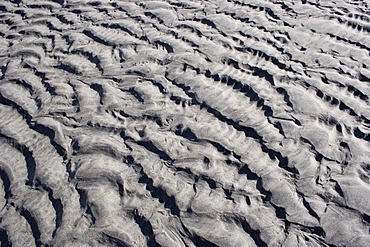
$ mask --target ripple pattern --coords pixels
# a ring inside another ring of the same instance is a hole
[[[370,68],[370,11],[367,1],[355,0],[313,1],[268,0],[140,1],[2,0],[0,7],[0,246],[350,246],[368,246],[370,242]]]

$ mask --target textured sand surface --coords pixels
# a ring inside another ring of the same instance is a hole
[[[298,1],[263,0],[155,1],[1,0],[0,5],[0,234],[1,246],[303,246],[370,246],[370,83],[370,13],[368,1],[343,0],[325,1],[304,0]]]

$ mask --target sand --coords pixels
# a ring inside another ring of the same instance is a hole
[[[370,13],[368,1],[341,0],[263,1],[232,0],[184,1],[160,0],[156,1],[60,0],[2,0],[0,7],[0,246],[261,246],[370,246],[370,56]]]

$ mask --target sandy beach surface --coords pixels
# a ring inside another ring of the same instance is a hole
[[[366,0],[255,0],[186,0],[130,1],[104,0],[1,0],[0,9],[0,246],[166,246],[170,247],[245,246],[370,246],[370,26],[370,3]]]

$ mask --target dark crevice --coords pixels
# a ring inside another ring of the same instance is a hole
[[[2,229],[0,229],[0,239],[1,247],[9,247],[13,246],[11,242],[9,240],[8,234],[6,230]]]
[[[127,91],[136,98],[140,103],[144,103],[144,100],[142,96],[136,89],[132,87],[133,88],[131,88]]]
[[[203,18],[204,19],[199,20],[201,19],[196,19],[194,20],[199,21],[204,24],[208,26],[217,30],[218,30],[215,24],[210,20]]]
[[[203,161],[206,165],[209,165],[210,163],[210,161],[208,157],[204,156]]]
[[[52,205],[55,211],[56,217],[55,224],[55,228],[52,235],[54,238],[56,235],[57,230],[58,230],[62,223],[63,213],[63,205],[60,198],[54,198],[52,189],[51,189],[40,181],[39,179],[36,179],[35,184],[35,186],[40,187],[41,187],[46,191],[48,192],[48,197],[49,199],[52,203]]]
[[[40,238],[41,234],[39,228],[37,224],[37,222],[30,212],[26,209],[22,208],[20,211],[20,215],[24,217],[30,226],[33,236],[35,240],[35,243],[36,247],[40,247],[41,246],[41,242]]]
[[[290,167],[288,162],[288,158],[287,157],[283,157],[281,153],[269,148],[265,145],[261,145],[262,151],[268,154],[271,160],[276,158],[279,161],[278,166],[283,169],[291,173],[295,176],[299,174],[299,171],[294,167]]]
[[[304,225],[294,222],[289,222],[289,225],[294,225],[302,231],[306,232],[310,234],[314,234],[314,235],[318,236],[320,241],[325,243],[325,241],[322,239],[326,237],[326,233],[322,227],[318,226],[308,226]],[[335,246],[326,243],[329,246]]]
[[[146,184],[146,188],[151,194],[151,196],[158,199],[160,203],[164,204],[164,207],[170,210],[171,214],[175,215],[179,217],[180,217],[180,210],[177,205],[174,197],[167,194],[165,190],[159,187],[155,187],[153,184],[153,180],[149,177],[148,177],[146,173],[141,168],[141,176],[138,183],[142,183]]]
[[[196,141],[197,139],[196,135],[192,132],[190,128],[183,128],[183,126],[181,124],[176,126],[175,134],[179,136],[181,136],[188,140],[192,141]]]
[[[213,243],[210,241],[195,234],[192,234],[190,238],[195,245],[195,246],[204,247],[218,247],[218,245]]]
[[[158,88],[161,93],[163,94],[167,94],[166,90],[163,85],[159,82],[153,79],[146,79],[149,81]]]
[[[144,171],[142,165],[135,163],[135,159],[131,156],[127,156],[125,159],[125,163],[132,165],[138,168],[139,168],[140,175],[141,175],[138,182],[146,185],[146,189],[150,192],[151,196],[158,199],[160,203],[164,204],[164,207],[170,210],[171,214],[175,215],[179,217],[180,217],[180,210],[177,205],[176,202],[175,198],[173,196],[169,196],[165,190],[160,187],[156,187],[153,183],[153,179],[148,176]]]
[[[217,151],[221,153],[226,156],[231,155],[232,153],[231,151],[227,149],[219,143],[212,141],[208,141],[209,143],[217,149]]]
[[[238,221],[239,221],[242,226],[244,231],[253,239],[257,247],[262,247],[268,246],[267,243],[262,240],[260,236],[260,230],[254,230],[246,220],[239,219]]]
[[[335,182],[335,184],[334,188],[337,193],[342,197],[344,197],[344,194],[339,184],[337,184],[339,183],[333,180],[330,181]]]
[[[280,17],[275,14],[274,11],[270,8],[266,7],[265,10],[266,13],[274,19],[279,20],[280,20]]]
[[[0,168],[0,177],[3,183],[4,190],[5,194],[5,196],[4,196],[7,201],[12,195],[10,188],[11,185],[10,180],[6,172]]]
[[[90,88],[97,92],[100,98],[100,104],[103,105],[104,103],[104,92],[103,87],[99,84],[92,84],[91,83]]]
[[[75,175],[77,171],[72,168],[73,167],[72,164],[71,160],[68,160],[66,166],[66,170],[68,174],[68,182],[71,182],[75,176]]]
[[[69,65],[62,63],[61,63],[57,66],[55,66],[55,68],[60,69],[72,74],[79,74],[76,69]]]
[[[280,134],[285,137],[286,137],[285,134],[285,133],[282,126],[280,122],[275,122],[271,124],[275,125],[273,126],[278,129]],[[268,120],[269,122],[271,121],[269,120]]]
[[[284,100],[289,107],[293,108],[293,105],[291,101],[290,100],[289,94],[287,92],[284,88],[280,87],[276,88],[276,91],[284,96]]]
[[[5,141],[18,150],[24,157],[26,162],[27,174],[27,178],[26,185],[31,187],[34,183],[36,167],[36,163],[34,159],[33,154],[26,146],[20,144],[14,139],[6,136],[1,133],[0,132],[0,137],[5,139]]]
[[[34,89],[31,87],[33,86],[23,80],[16,80],[15,83],[16,84],[21,86],[25,88],[30,94],[31,95],[35,94],[34,93]]]
[[[133,216],[135,221],[139,226],[144,236],[146,236],[147,240],[147,245],[150,246],[161,246],[156,242],[155,237],[151,223],[149,221],[139,214],[137,210],[134,210],[133,212]]]
[[[103,23],[100,25],[106,28],[117,29],[118,29],[123,31],[127,33],[131,36],[138,38],[139,38],[139,36],[135,34],[127,28],[117,23]]]
[[[369,82],[370,80],[370,78],[369,78],[362,73],[361,74],[360,72],[359,77],[358,79],[363,82]]]
[[[123,184],[119,182],[117,182],[118,191],[121,198],[122,197],[124,196],[124,191]]]
[[[309,140],[303,137],[300,137],[300,139],[302,142],[310,145],[310,150],[315,156],[316,161],[320,162],[324,159],[331,161],[336,161],[330,158],[325,156],[317,151],[315,145]]]
[[[362,217],[365,222],[369,225],[370,225],[370,216],[364,213],[363,213]]]
[[[260,177],[249,169],[248,165],[245,165],[241,167],[238,172],[240,174],[244,174],[246,175],[248,180],[256,180],[256,189],[263,195],[262,200],[265,203],[270,201],[272,196],[272,194],[271,192],[266,190],[263,186],[263,182],[261,177]]]
[[[150,12],[146,11],[145,13],[144,11],[144,15],[153,19],[154,19],[158,20],[159,24],[163,24],[163,20],[162,20],[154,14]]]
[[[258,76],[258,77],[266,79],[273,87],[275,85],[273,77],[267,70],[261,69],[257,67],[251,66],[250,66],[253,72],[252,75],[254,76]]]
[[[8,12],[8,10],[6,6],[0,6],[0,12]]]
[[[203,175],[202,178],[205,182],[206,181],[210,188],[211,189],[216,189],[217,185],[216,186],[216,181],[215,181],[211,178],[207,176]]]
[[[45,136],[47,136],[50,141],[50,142],[60,156],[64,158],[62,159],[66,159],[66,157],[67,151],[59,144],[55,141],[55,132],[54,130],[50,128],[40,124],[34,123],[32,129]]]
[[[93,213],[90,206],[88,204],[86,208],[86,212],[89,216],[90,214],[92,225],[95,225],[96,221],[96,218]]]
[[[286,218],[287,214],[286,213],[285,208],[281,207],[278,206],[271,202],[270,201],[270,205],[272,205],[275,209],[275,214],[277,218],[283,221],[285,225],[285,230],[284,228],[285,233],[289,233],[289,231],[288,230],[291,224]]]
[[[77,50],[79,51],[74,51],[70,52],[73,54],[74,53],[79,53],[86,57],[91,63],[95,64],[96,68],[102,73],[100,74],[104,74],[104,70],[101,64],[101,62],[98,56],[97,56],[90,52],[81,51]]]
[[[65,24],[69,25],[73,25],[74,23],[71,21],[66,19],[63,15],[59,14],[55,14],[57,15],[54,15],[59,21]],[[57,0],[60,1],[61,1],[61,0]],[[64,0],[62,0],[63,1],[64,3]]]
[[[0,79],[1,80],[3,80],[5,78],[5,74],[7,70],[7,66],[1,66],[0,69],[0,74],[1,72]]]
[[[234,127],[235,129],[244,133],[246,137],[250,137],[259,141],[259,142],[263,142],[263,140],[262,136],[260,136],[254,128],[240,125],[235,121],[231,119],[230,119],[223,115],[217,110],[213,108],[207,104],[203,102],[201,105],[202,105],[206,108],[208,112],[215,116],[216,118],[225,123]]]
[[[367,135],[361,131],[357,126],[354,131],[354,136],[359,139],[362,139],[366,141],[370,141],[370,135]]]
[[[354,96],[358,97],[362,100],[367,101],[369,99],[368,96],[363,93],[359,90],[357,89],[353,86],[349,85],[347,88],[347,91],[351,93],[353,93]],[[370,79],[368,80],[369,82],[370,80]]]
[[[203,33],[201,31],[194,27],[186,24],[178,24],[176,27],[180,29],[182,28],[185,29],[190,29],[192,33],[198,34],[197,35],[198,37],[202,37],[203,35]]]
[[[249,196],[245,196],[245,199],[248,206],[252,205],[251,204],[251,202]]]
[[[232,191],[228,189],[223,188],[223,189],[226,199],[233,200],[232,195]]]
[[[304,207],[308,210],[309,214],[315,218],[319,221],[320,221],[320,217],[318,215],[312,208],[305,198],[304,194],[298,191],[296,191],[298,195],[300,195],[303,201],[303,203]]]
[[[82,209],[86,208],[87,204],[87,196],[85,191],[81,189],[78,189],[76,185],[76,189],[79,195],[79,200],[80,206]]]
[[[79,195],[79,201],[81,209],[84,209],[87,215],[88,214],[91,218],[92,224],[94,225],[96,221],[96,218],[92,212],[91,208],[88,203],[87,200],[87,195],[85,191],[85,190],[77,188],[78,184],[76,185],[76,189]]]
[[[200,180],[199,179],[199,176],[195,175],[193,172],[190,168],[175,167],[173,168],[177,171],[175,172],[180,172],[184,173],[195,180],[196,181]]]
[[[80,148],[79,143],[77,139],[73,139],[71,143],[72,153],[73,154],[77,154],[80,150]]]
[[[88,37],[95,41],[96,42],[100,43],[107,46],[111,46],[115,44],[111,44],[111,43],[104,40],[99,37],[98,37],[90,31],[88,30],[84,30],[83,33],[84,34]]]
[[[326,236],[326,234],[323,228],[321,227],[306,227],[311,230],[312,233],[320,237],[321,237],[325,238]]]
[[[165,49],[167,53],[173,53],[174,51],[172,46],[167,43],[166,43],[162,41],[155,41],[154,43],[157,47],[158,45],[164,47],[164,49]]]
[[[341,102],[340,101],[339,108],[341,111],[344,111],[348,113],[352,116],[357,116],[357,115],[354,110],[347,106],[345,103]]]
[[[246,175],[248,180],[257,180],[259,178],[257,174],[251,171],[247,165],[245,165],[241,167],[238,172],[240,174],[244,174]]]
[[[76,107],[76,112],[80,112],[80,102],[79,100],[78,93],[76,92],[74,87],[72,87],[73,89],[73,94],[71,95],[72,105],[72,106]]]
[[[172,162],[173,160],[169,157],[167,153],[163,151],[158,149],[153,143],[153,142],[149,140],[144,140],[146,141],[139,141],[136,143],[142,146],[149,151],[157,155],[163,160],[164,160]]]
[[[130,141],[135,142],[135,140],[131,137],[127,135],[126,134],[124,130],[122,130],[121,132],[120,130],[120,135],[123,140],[126,141]],[[122,111],[121,110],[120,114],[125,117],[130,117],[130,116],[126,114]]]
[[[262,198],[263,202],[270,202],[271,200],[272,194],[271,192],[266,190],[263,186],[263,182],[261,177],[258,177],[256,185],[256,189],[263,195],[265,196]]]

